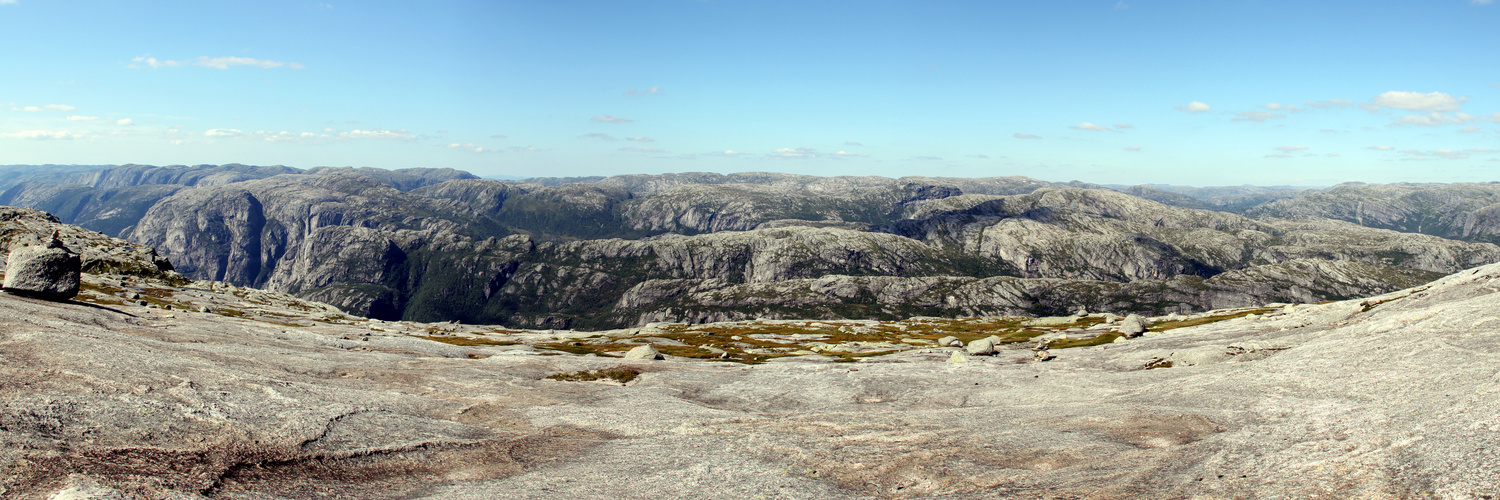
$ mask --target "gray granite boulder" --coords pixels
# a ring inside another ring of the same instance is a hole
[[[46,242],[14,248],[9,255],[3,289],[7,292],[52,300],[68,300],[77,295],[80,285],[82,262],[78,254],[68,249],[55,235]]]

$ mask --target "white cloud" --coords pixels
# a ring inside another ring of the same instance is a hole
[[[72,115],[65,118],[70,121],[95,121],[99,119],[98,117],[90,116]]]
[[[1332,157],[1340,157],[1341,155],[1340,153],[1334,152],[1330,152],[1325,155],[1325,156]]]
[[[4,5],[15,4],[19,1],[17,0],[0,0],[0,5]]]
[[[1473,126],[1469,126],[1459,130],[1460,133],[1476,133],[1481,131],[1480,127]]]
[[[1042,139],[1042,137],[1037,135],[1025,133],[1015,133],[1012,137],[1019,139]]]
[[[916,156],[909,159],[915,160],[932,161],[942,161],[944,158],[933,156]]]
[[[1354,105],[1353,101],[1349,99],[1337,98],[1319,101],[1313,100],[1306,101],[1304,105],[1311,107],[1323,109],[1343,109]]]
[[[642,91],[638,91],[632,88],[625,91],[625,95],[653,95],[658,94],[660,90],[659,86],[652,86]]]
[[[638,136],[636,137],[628,137],[624,139],[628,141],[639,142],[644,142],[648,143],[650,142],[654,142],[654,138],[642,136]]]
[[[1174,106],[1175,109],[1191,113],[1199,113],[1208,111],[1212,108],[1203,102],[1193,101],[1185,105]]]
[[[1114,128],[1119,129],[1129,129],[1134,127],[1133,125],[1125,122],[1115,123]]]
[[[1290,158],[1293,156],[1285,153],[1274,153],[1265,155],[1266,158]]]
[[[832,154],[841,157],[868,157],[868,154],[854,153],[849,152],[842,150],[840,150]]]
[[[123,126],[130,126],[134,124],[133,120],[128,118],[124,118],[116,121],[116,125]]]
[[[496,134],[498,135],[493,135],[489,136],[490,138],[495,139],[505,139],[509,137],[505,135],[500,135]]]
[[[85,137],[89,134],[86,130],[81,132],[65,131],[31,130],[0,134],[0,136],[14,138],[38,140],[71,140]]]
[[[864,146],[861,143],[853,141],[847,141],[843,144],[846,146]]]
[[[580,138],[591,139],[597,139],[607,141],[614,141],[618,139],[608,134],[600,133],[590,133],[580,136]]]
[[[243,57],[231,56],[215,57],[201,56],[195,59],[183,60],[160,60],[147,54],[133,58],[132,62],[140,64],[132,64],[128,66],[139,69],[141,63],[152,69],[158,69],[164,67],[197,66],[218,69],[228,69],[233,66],[248,66],[269,69],[284,67],[291,69],[304,69],[305,65],[298,63]]]
[[[1411,115],[1401,116],[1393,125],[1399,126],[1403,125],[1422,126],[1436,126],[1467,123],[1473,122],[1479,119],[1462,112],[1447,114],[1434,112],[1426,115]]]
[[[648,153],[665,153],[666,151],[662,149],[652,148],[628,147],[618,149],[621,151],[631,152]]]
[[[1070,126],[1070,128],[1082,130],[1095,131],[1107,131],[1111,130],[1109,127],[1095,124],[1088,122],[1083,122],[1076,125]]]
[[[1231,121],[1241,121],[1262,122],[1271,119],[1285,118],[1286,115],[1265,111],[1246,111],[1236,113],[1236,117],[1231,119]]]
[[[591,120],[597,122],[619,124],[632,123],[634,120],[606,115],[592,117]]]
[[[1389,91],[1381,94],[1372,100],[1373,104],[1383,107],[1406,110],[1435,112],[1459,110],[1468,97],[1457,98],[1443,92],[1431,92],[1427,93],[1400,91]]]
[[[243,135],[243,131],[236,129],[211,129],[204,132],[204,135],[208,137],[237,137]]]
[[[22,111],[28,112],[51,111],[73,111],[77,109],[71,105],[49,104],[50,105],[36,106],[26,106],[19,109]]]
[[[1124,148],[1125,151],[1134,152],[1138,152],[1142,150],[1142,147],[1138,145],[1134,145]]]
[[[1396,148],[1386,145],[1378,145],[1376,146],[1371,146],[1366,149],[1381,151],[1392,151]]]
[[[1284,104],[1273,102],[1264,106],[1265,109],[1276,111],[1280,111],[1297,112],[1302,111],[1302,108],[1297,107],[1296,105]]]
[[[1302,145],[1285,145],[1275,148],[1278,150],[1284,152],[1289,152],[1305,150],[1311,149],[1309,147]]]

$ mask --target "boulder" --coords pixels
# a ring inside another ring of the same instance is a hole
[[[9,256],[3,288],[6,292],[51,300],[68,300],[77,295],[80,286],[82,263],[80,256],[67,248],[55,235],[45,243],[13,248]]]
[[[1129,314],[1122,322],[1117,330],[1124,338],[1131,338],[1139,336],[1146,331],[1147,322],[1140,316],[1136,314]]]
[[[946,336],[937,340],[937,345],[941,347],[962,347],[962,342],[958,338],[951,336]]]
[[[659,360],[663,358],[662,354],[651,345],[647,344],[634,347],[623,356],[624,359]]]
[[[966,351],[972,355],[991,355],[996,353],[995,344],[989,337],[971,342],[966,346]]]
[[[970,361],[969,357],[961,351],[954,351],[948,360],[949,363],[955,363],[966,362]]]

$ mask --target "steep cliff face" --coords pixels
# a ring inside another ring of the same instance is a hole
[[[324,169],[221,182],[275,171],[231,166],[202,175],[175,170],[126,169],[93,177],[101,186],[24,183],[5,192],[29,203],[51,203],[76,217],[121,226],[120,234],[157,248],[188,276],[266,288],[337,305],[350,312],[386,319],[448,320],[557,328],[604,328],[665,319],[694,321],[756,317],[893,317],[905,314],[1056,314],[1082,306],[1102,311],[1162,313],[1283,301],[1316,301],[1380,293],[1463,268],[1500,261],[1500,246],[1369,228],[1325,218],[1255,219],[1224,212],[1174,207],[1109,190],[1078,188],[1020,178],[971,179],[847,177],[825,178],[764,173],[621,176],[594,182],[507,182],[479,179],[451,170],[374,171],[365,169]],[[147,180],[185,184],[128,184]]]
[[[1296,198],[1267,204],[1248,210],[1247,215],[1262,217],[1290,217],[1336,219],[1370,227],[1433,235],[1447,238],[1491,242],[1500,241],[1500,183],[1416,184],[1376,184],[1350,183],[1319,191],[1310,192]]]

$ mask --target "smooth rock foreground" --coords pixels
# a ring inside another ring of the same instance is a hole
[[[1171,330],[1119,343],[1058,350],[1056,359],[1037,364],[1030,349],[1012,349],[949,364],[956,348],[917,349],[843,363],[785,358],[759,365],[704,361],[650,361],[562,354],[510,345],[454,345],[426,340],[472,326],[352,321],[292,300],[253,321],[250,308],[270,307],[274,294],[198,283],[174,297],[246,312],[244,317],[106,303],[50,302],[0,296],[0,497],[34,499],[96,493],[148,499],[430,498],[434,499],[829,498],[1500,498],[1500,285],[1500,264],[1465,271],[1418,289],[1361,300],[1287,307],[1278,312]],[[549,380],[550,375],[631,371],[639,374],[626,383]]]

